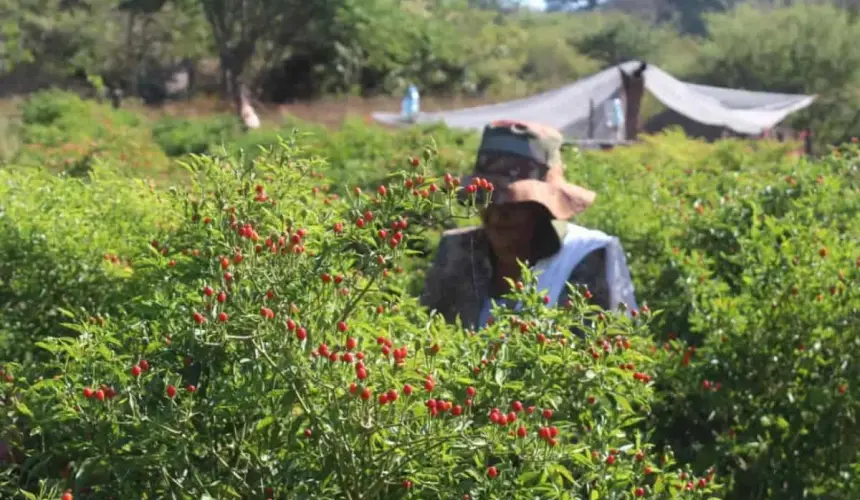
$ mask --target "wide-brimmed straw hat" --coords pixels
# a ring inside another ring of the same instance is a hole
[[[497,121],[487,125],[484,130],[474,171],[462,179],[461,184],[467,187],[484,179],[493,185],[491,204],[534,202],[543,205],[556,220],[567,220],[582,212],[592,205],[597,193],[567,182],[564,177],[564,166],[561,156],[563,137],[559,131],[541,124],[511,121]],[[476,193],[479,202],[484,202],[487,190],[478,189]],[[469,190],[463,189],[461,202],[469,197]]]

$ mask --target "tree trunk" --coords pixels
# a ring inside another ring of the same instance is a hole
[[[231,82],[233,79],[230,69],[225,66],[222,59],[221,68],[221,86],[222,98],[226,100],[230,100],[233,94],[231,86]]]
[[[639,130],[639,123],[642,98],[644,94],[644,72],[647,67],[645,63],[641,63],[639,68],[630,75],[621,70],[622,85],[624,100],[626,104],[625,115],[625,139],[629,141],[636,140]]]
[[[248,90],[241,82],[241,75],[250,56],[250,51],[240,49],[229,50],[221,49],[220,58],[222,74],[222,85],[225,98],[232,101],[240,118],[247,129],[255,129],[260,127],[260,119],[253,108]]]
[[[236,90],[235,85],[238,79],[236,69],[235,58],[229,49],[222,47],[219,58],[220,62],[221,77],[222,97],[228,101],[235,99],[236,95],[234,91]]]
[[[134,48],[134,31],[136,19],[135,13],[133,10],[129,12],[127,28],[126,49],[126,53],[132,61],[128,77],[129,87],[129,94],[132,96],[137,96],[138,92],[138,77],[140,70],[140,56]]]
[[[187,58],[183,60],[183,65],[188,75],[188,85],[186,89],[186,101],[190,102],[193,98],[194,90],[196,89],[197,69],[196,64],[192,61]]]

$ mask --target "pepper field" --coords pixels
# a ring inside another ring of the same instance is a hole
[[[790,154],[795,145],[733,141],[705,144],[670,133],[612,152],[566,153],[568,178],[599,193],[596,205],[575,222],[620,236],[642,306],[631,319],[597,312],[581,294],[568,308],[548,310],[527,275],[517,296],[526,306],[517,316],[499,311],[492,325],[476,334],[427,315],[415,299],[440,230],[470,221],[468,210],[452,202],[456,175],[469,170],[478,138],[438,128],[390,132],[355,121],[334,132],[299,123],[240,136],[221,118],[158,121],[49,92],[25,104],[17,130],[20,146],[0,173],[0,497],[54,499],[344,498],[525,499],[729,498],[740,499],[860,498],[860,147],[851,143],[813,161]],[[588,318],[596,320],[582,339],[567,332]]]

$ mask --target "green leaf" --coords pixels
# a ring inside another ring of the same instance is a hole
[[[633,409],[628,399],[623,396],[619,394],[614,394],[613,397],[617,403],[621,406],[624,411],[631,413],[633,413]]]
[[[35,346],[43,349],[52,353],[55,353],[63,349],[62,346],[55,345],[55,344],[43,341],[39,341],[34,344]]]
[[[116,347],[120,347],[124,346],[124,344],[121,340],[116,338],[116,337],[109,335],[102,337],[105,342],[111,344]]]
[[[34,418],[34,414],[32,412],[26,404],[22,402],[16,402],[15,405],[16,409],[18,412],[31,418]]]
[[[565,478],[568,482],[573,483],[574,481],[573,477],[570,471],[565,467],[559,464],[555,464],[551,466],[551,470]]]
[[[540,478],[543,472],[539,471],[526,471],[519,475],[517,479],[519,484],[524,486],[529,484]]]
[[[113,359],[113,352],[109,349],[103,344],[98,344],[96,348],[97,351],[105,360],[109,360]]]
[[[575,453],[571,455],[572,459],[579,464],[580,464],[589,468],[593,467],[593,462],[589,453],[583,452]]]
[[[270,415],[257,422],[254,430],[258,432],[272,425],[275,420],[274,416]]]
[[[658,476],[655,482],[653,487],[653,491],[658,494],[663,492],[665,489],[665,484],[661,476]]]
[[[75,314],[73,312],[60,307],[55,308],[59,313],[68,318],[75,318]]]
[[[494,371],[494,379],[496,383],[500,386],[504,384],[507,374],[506,370],[497,367]]]
[[[90,473],[90,468],[94,463],[98,461],[98,457],[87,457],[78,467],[75,476],[76,481],[80,481],[85,478],[89,477]]]
[[[559,364],[563,364],[563,359],[557,355],[548,354],[540,356],[539,360],[543,363],[552,365]]]

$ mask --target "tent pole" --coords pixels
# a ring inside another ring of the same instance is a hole
[[[619,69],[621,73],[623,94],[625,103],[625,140],[630,141],[635,140],[638,135],[638,125],[641,108],[641,103],[644,92],[644,73],[647,68],[647,63],[642,62],[638,68],[630,75]]]
[[[594,139],[594,110],[595,112],[594,100],[592,97],[589,101],[589,118],[587,136],[588,139]]]

